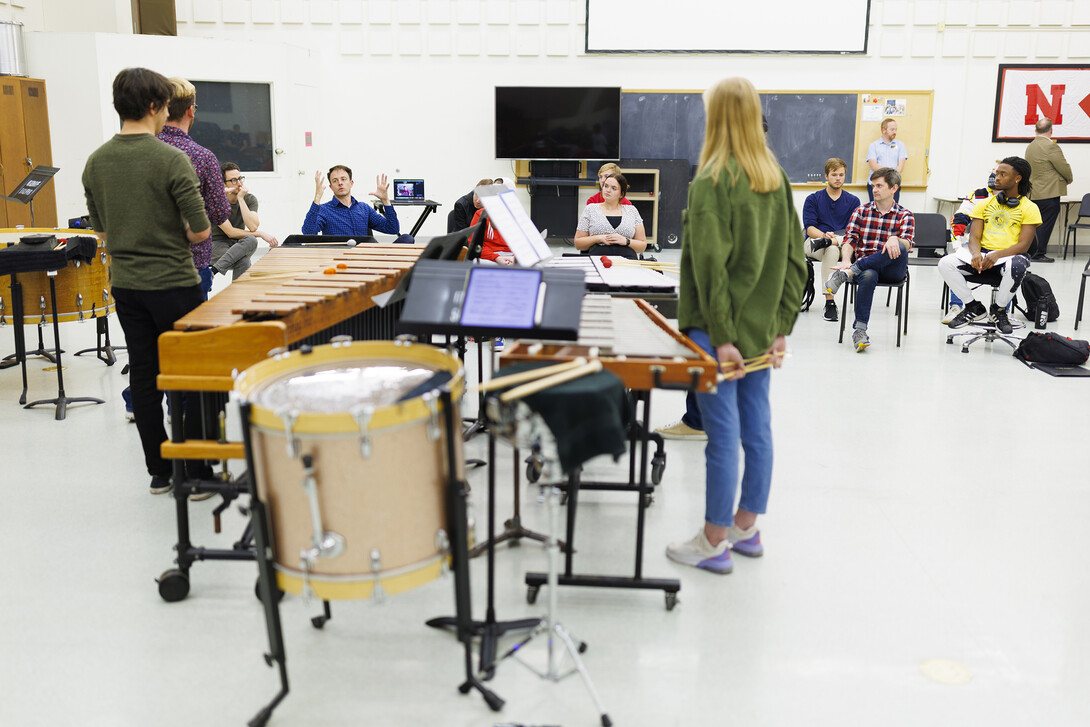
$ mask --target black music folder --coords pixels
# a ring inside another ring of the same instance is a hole
[[[505,336],[570,340],[578,339],[580,314],[585,287],[583,272],[576,271],[500,266],[484,266],[447,261],[421,260],[414,267],[412,280],[398,326],[399,332],[418,335],[437,334],[459,334],[486,337]]]

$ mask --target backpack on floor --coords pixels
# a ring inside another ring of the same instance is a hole
[[[1084,340],[1073,339],[1052,333],[1041,333],[1029,332],[1012,354],[1025,363],[1040,363],[1058,365],[1083,365],[1090,357],[1090,343]]]
[[[810,308],[815,298],[815,273],[813,261],[808,258],[806,259],[807,267],[807,279],[801,304],[801,311],[804,312]]]
[[[1032,273],[1027,273],[1020,286],[1021,295],[1025,303],[1025,308],[1019,307],[1020,312],[1030,321],[1035,323],[1038,329],[1044,329],[1046,323],[1058,320],[1059,316],[1059,308],[1054,294],[1048,282],[1040,276]]]

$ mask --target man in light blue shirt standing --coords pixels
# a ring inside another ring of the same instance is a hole
[[[891,117],[886,117],[881,123],[881,138],[871,143],[867,153],[867,161],[872,172],[882,168],[891,168],[902,174],[908,155],[904,143],[896,140],[897,130],[897,121]],[[868,179],[868,195],[872,203],[874,200],[871,183]],[[893,200],[899,203],[899,187]]]

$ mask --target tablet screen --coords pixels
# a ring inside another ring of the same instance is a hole
[[[484,267],[477,267],[471,271],[461,314],[460,325],[470,327],[494,327],[524,329],[528,330],[534,327],[535,314],[542,274],[540,270]]]

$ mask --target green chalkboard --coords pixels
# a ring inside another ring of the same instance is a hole
[[[793,184],[823,180],[824,161],[833,156],[845,159],[850,174],[854,167],[855,133],[858,115],[858,93],[825,93],[779,92],[761,94],[762,107],[769,125],[768,142]],[[625,158],[638,157],[669,159],[687,159],[693,165],[698,163],[703,140],[705,120],[702,94],[693,92],[650,92],[630,91],[622,93],[621,154]]]

